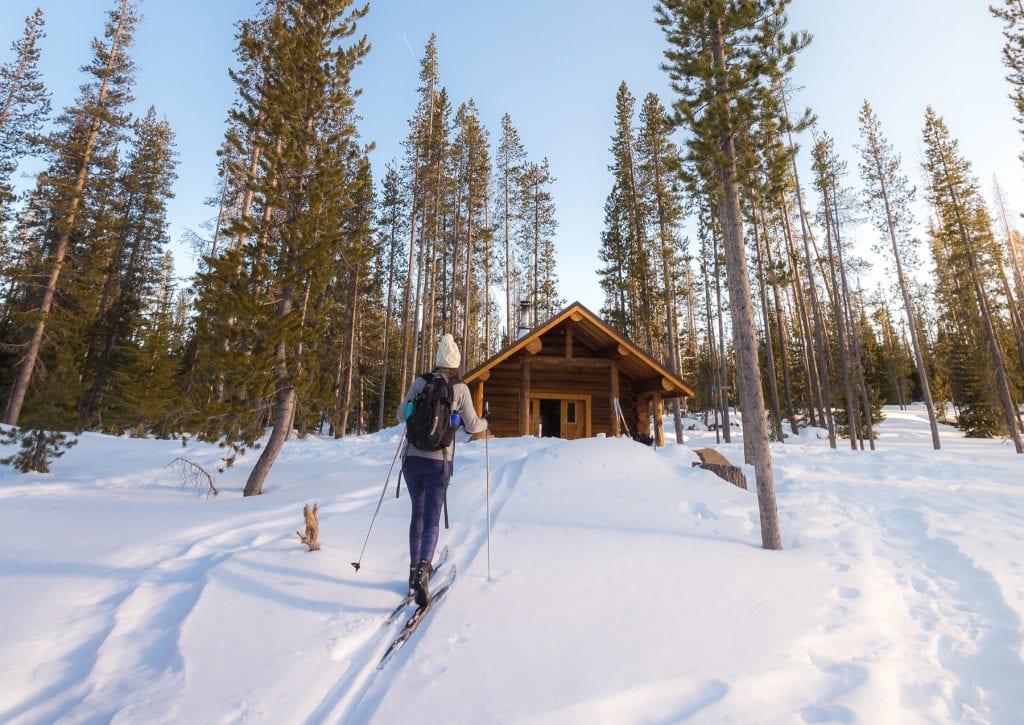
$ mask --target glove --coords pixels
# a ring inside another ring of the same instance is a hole
[[[488,411],[487,410],[482,417],[487,422],[489,427],[491,424],[492,418],[492,414]]]

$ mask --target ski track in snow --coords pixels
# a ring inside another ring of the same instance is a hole
[[[333,658],[353,662],[305,721],[310,724],[323,723],[369,722],[387,689],[389,674],[414,652],[419,637],[431,626],[429,619],[420,626],[415,637],[389,663],[383,671],[376,670],[380,659],[389,644],[403,626],[412,606],[389,626],[379,627],[370,626],[342,649],[331,654]],[[453,536],[449,540],[449,567],[454,562],[472,563],[482,554],[486,556],[486,527],[474,527],[465,521],[451,520]],[[491,468],[491,521],[492,527],[512,494],[515,482],[519,479],[526,460],[525,456],[509,460]],[[467,509],[486,510],[486,488],[472,499]],[[428,616],[433,619],[443,607],[441,602],[435,612],[433,608]]]
[[[0,713],[0,722],[23,716],[42,722],[108,722],[116,716],[133,720],[133,706],[167,697],[180,687],[184,664],[178,644],[182,627],[201,596],[209,573],[235,554],[268,544],[264,529],[286,527],[295,519],[293,514],[259,518],[213,534],[186,531],[176,553],[148,566],[141,580],[111,594],[89,613],[102,619],[99,635],[77,647],[66,659],[76,665],[62,681],[16,707]],[[111,702],[132,704],[111,707]],[[153,669],[153,663],[160,663],[160,669]]]

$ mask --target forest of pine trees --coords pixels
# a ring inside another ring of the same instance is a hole
[[[358,25],[369,9],[347,0],[266,0],[237,28],[232,99],[225,99],[227,130],[218,153],[209,236],[192,239],[202,255],[196,274],[181,280],[169,250],[167,209],[176,177],[175,134],[158,107],[133,116],[133,37],[140,18],[133,0],[113,0],[73,103],[54,115],[39,64],[46,34],[42,10],[28,17],[0,64],[0,391],[8,434],[43,463],[72,441],[60,435],[89,430],[140,436],[195,436],[224,445],[226,465],[262,440],[244,492],[258,495],[281,447],[290,436],[359,434],[389,426],[400,395],[431,361],[438,336],[451,331],[462,347],[463,373],[514,341],[520,299],[529,301],[538,323],[564,307],[555,261],[558,224],[553,188],[558,169],[526,149],[509,110],[489,129],[473,99],[449,96],[435,35],[423,49],[400,158],[372,167],[373,131],[362,126],[352,74],[371,50]],[[1024,243],[1002,189],[983,187],[937,108],[921,115],[921,167],[905,163],[868,100],[862,102],[858,147],[841,149],[807,109],[795,110],[790,75],[810,36],[787,28],[787,0],[736,3],[660,0],[654,14],[667,42],[662,67],[671,82],[671,98],[618,84],[605,152],[610,180],[597,247],[603,318],[698,391],[688,405],[730,440],[730,417],[742,411],[745,455],[756,470],[765,547],[778,547],[769,443],[808,425],[826,430],[830,445],[872,450],[883,404],[925,403],[938,449],[938,422],[954,422],[969,436],[1005,436],[1023,453],[1024,347]],[[1024,136],[1024,9],[1018,0],[1005,0],[989,9],[1004,25],[1007,79]],[[873,235],[873,264],[858,255],[853,230],[867,221]],[[42,169],[31,184],[16,184],[18,165],[30,160]],[[677,442],[682,442],[683,408],[674,408]]]

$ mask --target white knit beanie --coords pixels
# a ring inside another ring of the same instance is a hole
[[[436,367],[455,368],[459,368],[461,361],[461,355],[458,347],[451,334],[445,333],[441,339],[437,351],[435,361]]]

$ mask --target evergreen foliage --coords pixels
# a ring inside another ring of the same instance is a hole
[[[94,39],[92,62],[83,69],[92,78],[83,86],[76,104],[67,108],[57,120],[57,129],[45,139],[51,162],[39,179],[35,203],[43,212],[25,232],[32,251],[24,256],[25,288],[19,309],[12,313],[13,326],[7,332],[21,359],[7,404],[4,422],[12,425],[18,422],[34,375],[35,385],[23,425],[65,430],[78,427],[77,408],[82,392],[80,369],[94,312],[98,305],[103,271],[107,269],[118,220],[114,204],[119,159],[117,148],[131,119],[124,108],[131,100],[134,65],[127,54],[137,19],[134,8],[128,0],[121,0],[118,9],[109,11],[104,40]]]
[[[198,282],[202,328],[197,333],[199,375],[195,376],[194,402],[202,435],[236,447],[252,445],[272,421],[272,434],[246,484],[246,495],[259,494],[268,471],[296,419],[320,418],[322,411],[314,412],[316,351],[332,311],[349,299],[338,289],[358,287],[373,205],[358,199],[367,182],[365,153],[358,145],[351,73],[369,50],[366,38],[346,45],[368,8],[351,8],[350,0],[295,0],[277,4],[274,11],[242,25],[238,43],[242,68],[259,68],[258,82],[245,72],[234,75],[240,101],[231,111],[227,146],[239,159],[252,158],[254,173],[243,176],[252,205],[227,225],[226,233],[239,241],[221,257],[207,259],[208,268]],[[334,420],[340,423],[347,409],[340,399]],[[354,304],[347,318],[354,334]]]
[[[1006,334],[999,311],[998,271],[1001,261],[990,218],[968,161],[961,155],[958,142],[953,138],[941,117],[928,107],[926,114],[924,133],[925,168],[936,218],[930,229],[938,279],[936,295],[941,310],[940,323],[952,333],[946,352],[948,366],[956,372],[951,379],[961,412],[961,427],[971,435],[987,435],[997,431],[1012,438],[1018,451],[1024,453],[1015,399],[1019,394],[1007,369],[1003,338]]]
[[[5,225],[9,222],[14,195],[11,178],[21,159],[36,152],[41,144],[41,131],[50,114],[50,96],[45,87],[38,68],[40,53],[39,43],[45,36],[43,12],[41,8],[25,19],[25,28],[21,37],[12,44],[13,59],[0,66],[0,240]]]
[[[1006,41],[1002,50],[1003,62],[1009,72],[1007,78],[1011,86],[1010,98],[1016,111],[1016,121],[1021,125],[1020,132],[1024,137],[1024,4],[1019,0],[1002,0],[1002,7],[990,4],[989,9],[992,15],[1004,23],[1003,33]],[[1024,153],[1020,157],[1024,162]]]
[[[33,472],[48,473],[50,463],[56,458],[62,457],[67,449],[77,444],[77,439],[71,438],[64,433],[41,430],[21,430],[10,428],[0,432],[0,444],[7,445],[18,444],[20,449],[15,455],[0,459],[0,465],[10,465],[23,473]]]
[[[554,200],[549,187],[556,181],[551,174],[547,157],[540,163],[527,163],[520,180],[520,243],[522,264],[528,282],[524,297],[531,299],[535,323],[548,318],[565,306],[565,300],[559,298],[553,239],[558,223],[556,218]]]

